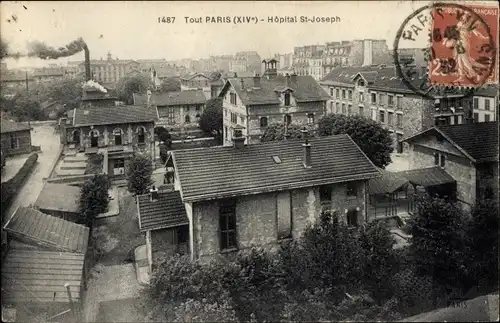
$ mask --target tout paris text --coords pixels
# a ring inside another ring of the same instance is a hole
[[[305,23],[337,23],[341,21],[340,17],[331,15],[333,16],[269,16],[264,18],[255,16],[207,16],[203,17],[201,16],[195,17],[185,16],[179,19],[173,16],[161,16],[157,18],[158,23],[169,24],[175,24],[178,20],[186,24],[254,24],[263,23],[282,24]]]

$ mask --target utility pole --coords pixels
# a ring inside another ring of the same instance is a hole
[[[27,92],[29,90],[28,79],[28,73],[29,72],[25,71],[25,78],[26,88]]]

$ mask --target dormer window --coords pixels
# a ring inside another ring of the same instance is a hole
[[[363,80],[359,80],[358,82],[358,86],[365,86],[365,84]]]
[[[290,104],[290,93],[285,93],[284,96],[284,102],[285,106],[289,106]]]

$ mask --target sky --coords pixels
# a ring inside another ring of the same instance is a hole
[[[397,31],[405,19],[414,11],[428,3],[427,1],[352,1],[320,2],[315,1],[287,2],[202,2],[138,2],[118,1],[114,2],[14,1],[3,1],[0,5],[0,35],[16,51],[25,51],[27,41],[38,40],[56,48],[63,46],[79,37],[83,37],[89,47],[92,59],[106,58],[108,52],[120,59],[143,59],[164,58],[168,60],[187,58],[199,59],[210,55],[231,54],[239,51],[256,50],[263,58],[279,53],[292,52],[295,45],[323,44],[328,41],[335,41],[359,39],[386,39],[390,49]],[[329,23],[289,23],[277,24],[266,22],[269,16],[296,16],[339,17],[341,22]],[[258,24],[209,24],[204,22],[207,16],[250,16],[259,18]],[[49,63],[64,64],[68,59],[47,62],[39,59],[22,58],[17,61],[10,59],[6,61],[9,67],[32,66],[41,66]],[[175,22],[170,24],[157,22],[159,17],[175,17]],[[185,17],[202,18],[203,23],[186,24]],[[83,52],[73,56],[68,60],[83,60]]]

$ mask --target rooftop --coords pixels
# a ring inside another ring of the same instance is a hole
[[[438,166],[434,166],[434,167],[404,171],[398,172],[396,173],[406,178],[411,184],[418,185],[426,187],[434,186],[456,182],[444,169]]]
[[[399,173],[393,172],[388,171],[383,169],[379,169],[383,176],[371,179],[370,179],[368,183],[368,187],[369,195],[380,194],[392,193],[394,192],[408,183],[407,179]]]
[[[69,283],[73,301],[79,302],[83,273],[84,261],[85,255],[72,253],[34,250],[24,250],[10,249],[3,263],[2,268],[2,302],[9,303],[69,303],[68,295],[64,284]],[[4,279],[9,282],[4,284]]]
[[[86,253],[87,249],[89,234],[89,228],[85,226],[68,221],[62,219],[54,216],[48,215],[34,209],[25,207],[19,207],[9,221],[5,225],[4,229],[10,236],[19,237],[25,240],[48,247],[56,251]]]
[[[78,201],[80,197],[80,188],[76,186],[54,183],[46,183],[42,189],[35,203],[35,206],[41,209],[46,210],[51,210],[75,213],[78,213]]]
[[[172,192],[159,192],[157,200],[151,202],[150,194],[139,195],[137,198],[138,202],[139,218],[139,225],[141,232],[151,230],[155,230],[189,224],[185,209],[184,204],[178,191],[174,191]]]
[[[151,105],[162,106],[189,105],[187,104],[205,104],[207,100],[202,90],[189,90],[187,91],[170,92],[158,93],[151,93]],[[139,105],[147,105],[147,95],[134,94],[134,104]]]
[[[353,141],[348,135],[331,136],[311,139],[311,168],[304,168],[303,161],[304,148],[302,140],[294,140],[248,145],[241,148],[229,147],[214,147],[171,151],[171,157],[179,179],[182,197],[183,201],[195,201],[292,189],[359,180],[365,180],[380,176],[380,172]],[[275,163],[275,155],[280,159],[280,163]]]
[[[30,130],[31,128],[28,124],[16,122],[2,118],[1,120],[0,129],[1,133],[6,133],[13,132]]]
[[[225,86],[220,95],[224,95],[230,84],[235,90],[242,101],[244,105],[255,105],[276,104],[280,103],[279,97],[275,91],[277,87],[286,85],[286,76],[278,75],[269,79],[266,77],[260,77],[260,86],[255,88],[254,77],[238,78],[229,78]],[[289,88],[293,89],[294,96],[298,102],[310,102],[325,101],[331,98],[314,79],[312,76],[296,76],[296,82],[290,80]]]
[[[77,127],[95,125],[124,124],[130,123],[151,122],[157,121],[158,116],[156,108],[147,108],[143,106],[111,106],[106,108],[98,107],[88,107],[80,109],[74,109],[74,112],[67,114],[73,116],[73,126]]]

